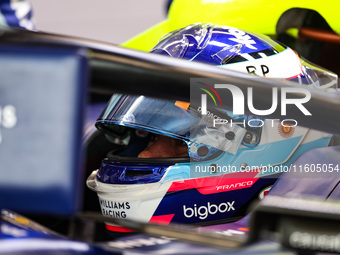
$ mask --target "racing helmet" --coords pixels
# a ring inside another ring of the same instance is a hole
[[[208,114],[202,114],[202,108],[188,102],[153,98],[142,96],[114,94],[96,122],[97,128],[122,145],[119,150],[109,152],[98,170],[92,172],[87,181],[87,186],[97,192],[102,213],[106,216],[136,220],[146,222],[177,223],[199,225],[210,225],[235,221],[247,214],[250,204],[263,198],[282,172],[284,172],[295,159],[310,149],[328,146],[331,138],[329,134],[290,124],[257,116],[238,115],[217,106],[208,108]],[[199,23],[188,26],[165,35],[152,50],[152,54],[161,54],[190,61],[198,61],[216,66],[268,77],[292,80],[308,86],[327,88],[337,85],[337,76],[300,58],[293,50],[265,36],[230,27],[225,27]],[[212,96],[207,99],[218,101],[216,91],[210,83],[200,82],[193,87],[208,95]],[[106,229],[115,232],[128,232],[131,230],[106,222]],[[127,129],[130,135],[119,138],[116,127]]]

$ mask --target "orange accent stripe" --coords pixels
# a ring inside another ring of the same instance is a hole
[[[182,109],[187,110],[188,110],[188,109],[190,105],[190,103],[181,101],[177,101],[175,102],[175,106],[176,106]]]
[[[250,229],[248,228],[238,228],[238,230],[243,231],[250,231]]]

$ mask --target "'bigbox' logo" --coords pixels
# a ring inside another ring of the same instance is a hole
[[[186,205],[183,206],[183,212],[185,217],[188,218],[194,217],[198,217],[203,220],[203,219],[207,219],[208,215],[212,215],[218,213],[223,213],[231,211],[235,211],[234,205],[235,201],[230,202],[222,203],[218,205],[207,203],[207,206],[199,206],[198,209],[196,204],[195,203],[193,208],[189,207],[186,207]]]

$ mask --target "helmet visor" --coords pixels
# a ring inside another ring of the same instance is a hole
[[[185,141],[189,147],[195,145],[196,147],[203,144],[214,148],[220,150],[235,154],[241,143],[246,132],[244,128],[236,125],[215,127],[212,119],[202,115],[198,112],[190,108],[188,104],[176,101],[169,101],[141,96],[137,96],[114,94],[110,101],[98,119],[96,125],[98,129],[110,132],[113,124],[141,129],[146,131],[179,139]],[[228,140],[225,135],[229,132],[233,133],[232,139]]]

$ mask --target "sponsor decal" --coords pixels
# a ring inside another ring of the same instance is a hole
[[[223,213],[231,211],[235,211],[234,205],[235,201],[231,201],[233,202],[226,202],[221,203],[218,205],[208,202],[206,206],[200,206],[198,207],[195,203],[193,207],[193,208],[183,205],[183,212],[185,217],[188,218],[197,217],[202,220],[206,219],[209,215],[213,215],[217,213]]]
[[[217,186],[216,189],[219,190],[225,190],[225,191],[229,190],[233,190],[242,188],[251,187],[253,185],[254,181],[250,180],[248,181],[233,183],[225,185]]]
[[[127,214],[126,210],[130,210],[131,207],[130,206],[129,202],[117,202],[106,200],[99,198],[99,200],[101,208],[103,215],[108,216],[115,218],[126,218]]]
[[[235,172],[224,174],[217,177],[210,177],[200,178],[200,182],[196,179],[190,179],[181,181],[173,182],[171,186],[168,190],[168,192],[179,191],[190,189],[195,189],[202,194],[211,194],[223,192],[251,187],[259,178],[254,177],[263,170],[261,169],[245,169],[248,171],[239,171],[235,169]],[[196,172],[205,172],[205,168],[202,166],[196,166],[195,169]],[[221,167],[221,172],[219,168],[218,170],[219,173],[223,173]]]

